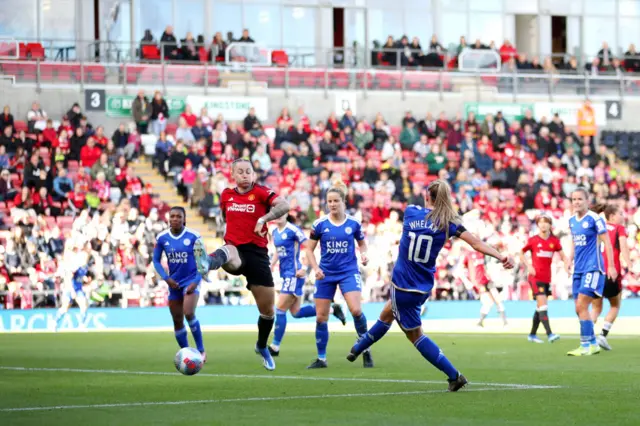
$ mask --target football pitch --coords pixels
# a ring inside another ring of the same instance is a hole
[[[198,376],[185,377],[175,371],[173,360],[177,347],[171,332],[134,333],[0,334],[0,425],[175,425],[194,424],[217,425],[570,425],[612,424],[621,425],[640,425],[640,341],[637,337],[611,336],[612,351],[589,357],[571,358],[565,352],[578,346],[577,336],[567,336],[553,344],[531,344],[521,335],[431,335],[444,352],[469,380],[471,385],[457,393],[447,393],[445,376],[430,366],[400,333],[390,333],[372,349],[376,368],[364,370],[360,359],[352,365],[345,357],[356,336],[345,333],[332,333],[328,353],[329,369],[305,370],[315,357],[314,333],[290,333],[285,336],[275,372],[266,372],[253,351],[256,333],[205,332],[209,361]]]

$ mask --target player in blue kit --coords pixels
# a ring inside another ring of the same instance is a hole
[[[375,325],[362,336],[348,354],[347,359],[352,362],[372,345],[386,334],[395,319],[408,338],[427,361],[446,374],[449,382],[448,391],[456,392],[468,383],[466,378],[457,370],[433,341],[422,332],[421,308],[430,295],[434,285],[434,277],[436,260],[440,251],[450,237],[457,237],[466,242],[475,250],[498,259],[506,270],[514,267],[513,260],[506,255],[502,254],[465,229],[451,201],[451,192],[448,184],[441,180],[435,180],[427,188],[425,208],[413,205],[406,207],[398,257],[392,275],[391,296]]]
[[[274,338],[269,348],[271,355],[278,357],[282,340],[285,333],[287,322],[287,309],[294,318],[316,317],[316,307],[312,305],[299,306],[306,274],[300,260],[300,252],[307,239],[301,229],[288,221],[288,216],[286,215],[276,220],[277,227],[271,232],[276,251],[272,260],[272,269],[279,260],[280,275],[283,281],[282,288],[277,302]],[[332,314],[346,325],[346,319],[339,304],[332,304]]]
[[[346,185],[341,181],[335,183],[327,192],[327,202],[329,214],[315,221],[313,225],[309,241],[306,245],[307,258],[316,275],[315,291],[314,295],[317,315],[316,334],[317,358],[308,368],[327,368],[326,350],[329,336],[327,320],[335,293],[339,285],[353,318],[358,337],[367,332],[367,322],[361,308],[361,291],[362,283],[356,255],[356,241],[359,248],[363,265],[368,264],[367,246],[360,222],[351,216],[346,215],[346,207],[345,203],[347,190]],[[373,358],[368,350],[363,357],[364,368],[373,368]],[[319,243],[321,250],[321,258],[319,266],[315,258],[314,251]]]
[[[600,243],[604,246],[609,259],[613,259],[613,250],[606,226],[602,218],[596,213],[588,209],[589,197],[587,191],[583,188],[579,188],[572,193],[571,198],[574,214],[569,221],[570,228],[573,238],[568,258],[573,261],[573,295],[576,302],[576,312],[580,321],[580,347],[567,353],[570,356],[587,356],[596,354],[600,352],[600,347],[597,342],[594,330],[594,324],[590,315],[589,308],[594,299],[602,297],[605,285],[604,261],[600,248]],[[607,274],[614,282],[618,275],[614,265],[610,262]]]
[[[170,229],[159,234],[153,254],[153,261],[156,272],[170,286],[169,301],[169,306],[174,325],[175,337],[180,347],[184,348],[189,346],[187,332],[184,323],[185,317],[188,323],[196,345],[197,350],[201,352],[206,362],[206,356],[200,324],[195,315],[196,307],[199,295],[201,276],[198,272],[194,252],[194,245],[204,246],[200,235],[186,227],[186,211],[181,207],[173,207],[170,211],[169,223]],[[167,274],[161,263],[162,253],[166,255],[168,263],[169,274]]]
[[[65,265],[71,264],[72,275],[67,282],[66,288],[62,295],[61,302],[61,306],[57,312],[54,325],[53,331],[57,331],[63,319],[74,301],[76,302],[80,310],[79,328],[84,328],[88,312],[89,303],[88,298],[84,291],[83,286],[87,283],[91,281],[92,277],[88,267],[89,255],[77,245],[72,251],[66,252],[70,257],[65,259]]]

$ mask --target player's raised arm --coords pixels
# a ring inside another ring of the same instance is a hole
[[[467,230],[463,230],[463,232],[457,237],[464,241],[468,244],[475,250],[489,256],[493,257],[498,260],[502,263],[505,269],[512,269],[514,266],[514,262],[508,255],[504,254],[500,254],[496,249],[482,241],[482,240]]]

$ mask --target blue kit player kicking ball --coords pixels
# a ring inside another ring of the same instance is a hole
[[[169,223],[171,228],[159,234],[153,254],[153,261],[156,272],[170,286],[169,301],[169,306],[174,325],[175,337],[180,347],[184,348],[189,346],[187,332],[184,323],[185,317],[188,323],[196,345],[197,350],[201,352],[206,363],[206,356],[200,324],[195,315],[199,294],[201,276],[198,272],[194,255],[194,245],[204,245],[199,234],[186,227],[186,213],[182,207],[173,207],[170,211]],[[161,258],[163,253],[167,256],[169,275],[164,269],[161,263]]]
[[[274,338],[269,348],[272,356],[278,356],[281,343],[285,333],[287,322],[287,309],[294,318],[316,317],[316,307],[312,305],[299,306],[305,281],[306,272],[301,263],[300,258],[301,247],[308,241],[301,229],[290,222],[287,214],[276,220],[277,227],[271,232],[276,251],[272,260],[272,268],[279,261],[280,275],[283,281],[282,288],[277,302]],[[333,304],[331,313],[345,325],[346,319],[339,304]]]
[[[434,277],[436,260],[440,251],[450,237],[457,237],[468,243],[473,249],[499,260],[505,269],[513,269],[514,263],[508,256],[500,253],[464,228],[457,213],[452,204],[449,185],[441,180],[435,180],[427,188],[425,208],[417,206],[408,206],[405,212],[398,256],[392,275],[391,296],[375,325],[365,333],[351,350],[347,358],[351,362],[355,361],[360,354],[384,336],[395,319],[407,337],[427,361],[446,374],[449,382],[448,391],[456,392],[468,383],[465,377],[457,370],[433,341],[422,333],[421,308],[428,298],[434,286]]]
[[[591,304],[594,300],[602,297],[605,285],[604,262],[600,248],[600,244],[604,245],[608,259],[613,259],[613,249],[604,220],[596,213],[588,209],[589,199],[587,191],[583,188],[578,188],[571,195],[572,206],[575,214],[569,220],[570,229],[573,237],[568,260],[573,260],[573,295],[576,302],[576,311],[580,321],[580,347],[566,354],[570,356],[587,356],[596,354],[600,352],[600,347],[597,342],[594,330],[594,324],[591,318],[589,310]],[[615,282],[618,274],[613,263],[608,266],[608,277]]]
[[[310,239],[306,246],[308,260],[315,272],[316,278],[315,299],[317,316],[316,333],[317,358],[308,368],[327,368],[326,352],[329,336],[327,321],[337,287],[339,286],[351,313],[358,336],[362,336],[367,330],[367,322],[361,308],[361,291],[362,283],[356,255],[356,241],[359,248],[363,265],[368,264],[366,240],[359,221],[345,212],[346,207],[345,203],[347,190],[346,185],[341,181],[335,183],[327,192],[327,202],[329,214],[315,221],[312,228]],[[368,350],[363,357],[364,368],[373,368],[373,360]],[[314,251],[319,243],[321,250],[321,260],[319,266],[315,258]]]

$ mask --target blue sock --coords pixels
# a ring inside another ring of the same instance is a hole
[[[458,376],[458,371],[451,363],[435,343],[425,335],[423,335],[413,344],[427,361],[428,361],[437,368],[445,373],[450,380],[455,380]]]
[[[181,330],[176,330],[174,331],[176,340],[181,348],[184,348],[189,346],[187,334],[187,330],[184,326]]]
[[[188,322],[189,326],[195,342],[197,350],[203,352],[205,351],[203,343],[203,339],[200,324],[197,318],[194,315],[193,319]]]
[[[318,355],[318,359],[326,360],[326,350],[329,338],[328,325],[326,322],[320,323],[322,322],[316,322],[316,343]]]
[[[391,324],[388,324],[380,320],[378,320],[371,329],[364,333],[356,343],[354,346],[356,353],[361,353],[367,349],[384,336],[390,328]]]
[[[84,324],[85,324],[86,319],[88,315],[88,309],[83,312],[81,312],[81,323]]]
[[[272,345],[279,346],[285,333],[287,321],[287,316],[285,311],[277,309],[276,314],[274,336],[272,343]]]
[[[316,315],[316,309],[314,305],[306,305],[301,307],[297,313],[297,314],[293,315],[294,318],[298,318],[315,317]]]
[[[594,326],[592,320],[580,320],[580,338],[582,347],[589,347],[593,339],[593,344],[595,344]]]
[[[60,309],[59,309],[56,314],[55,323],[56,323],[56,327],[59,326],[62,319],[65,316],[66,312],[64,312]]]
[[[359,315],[361,316],[355,317],[353,318],[355,327],[357,332],[358,336],[363,336],[366,332],[367,334],[367,321],[365,316],[363,313]]]

